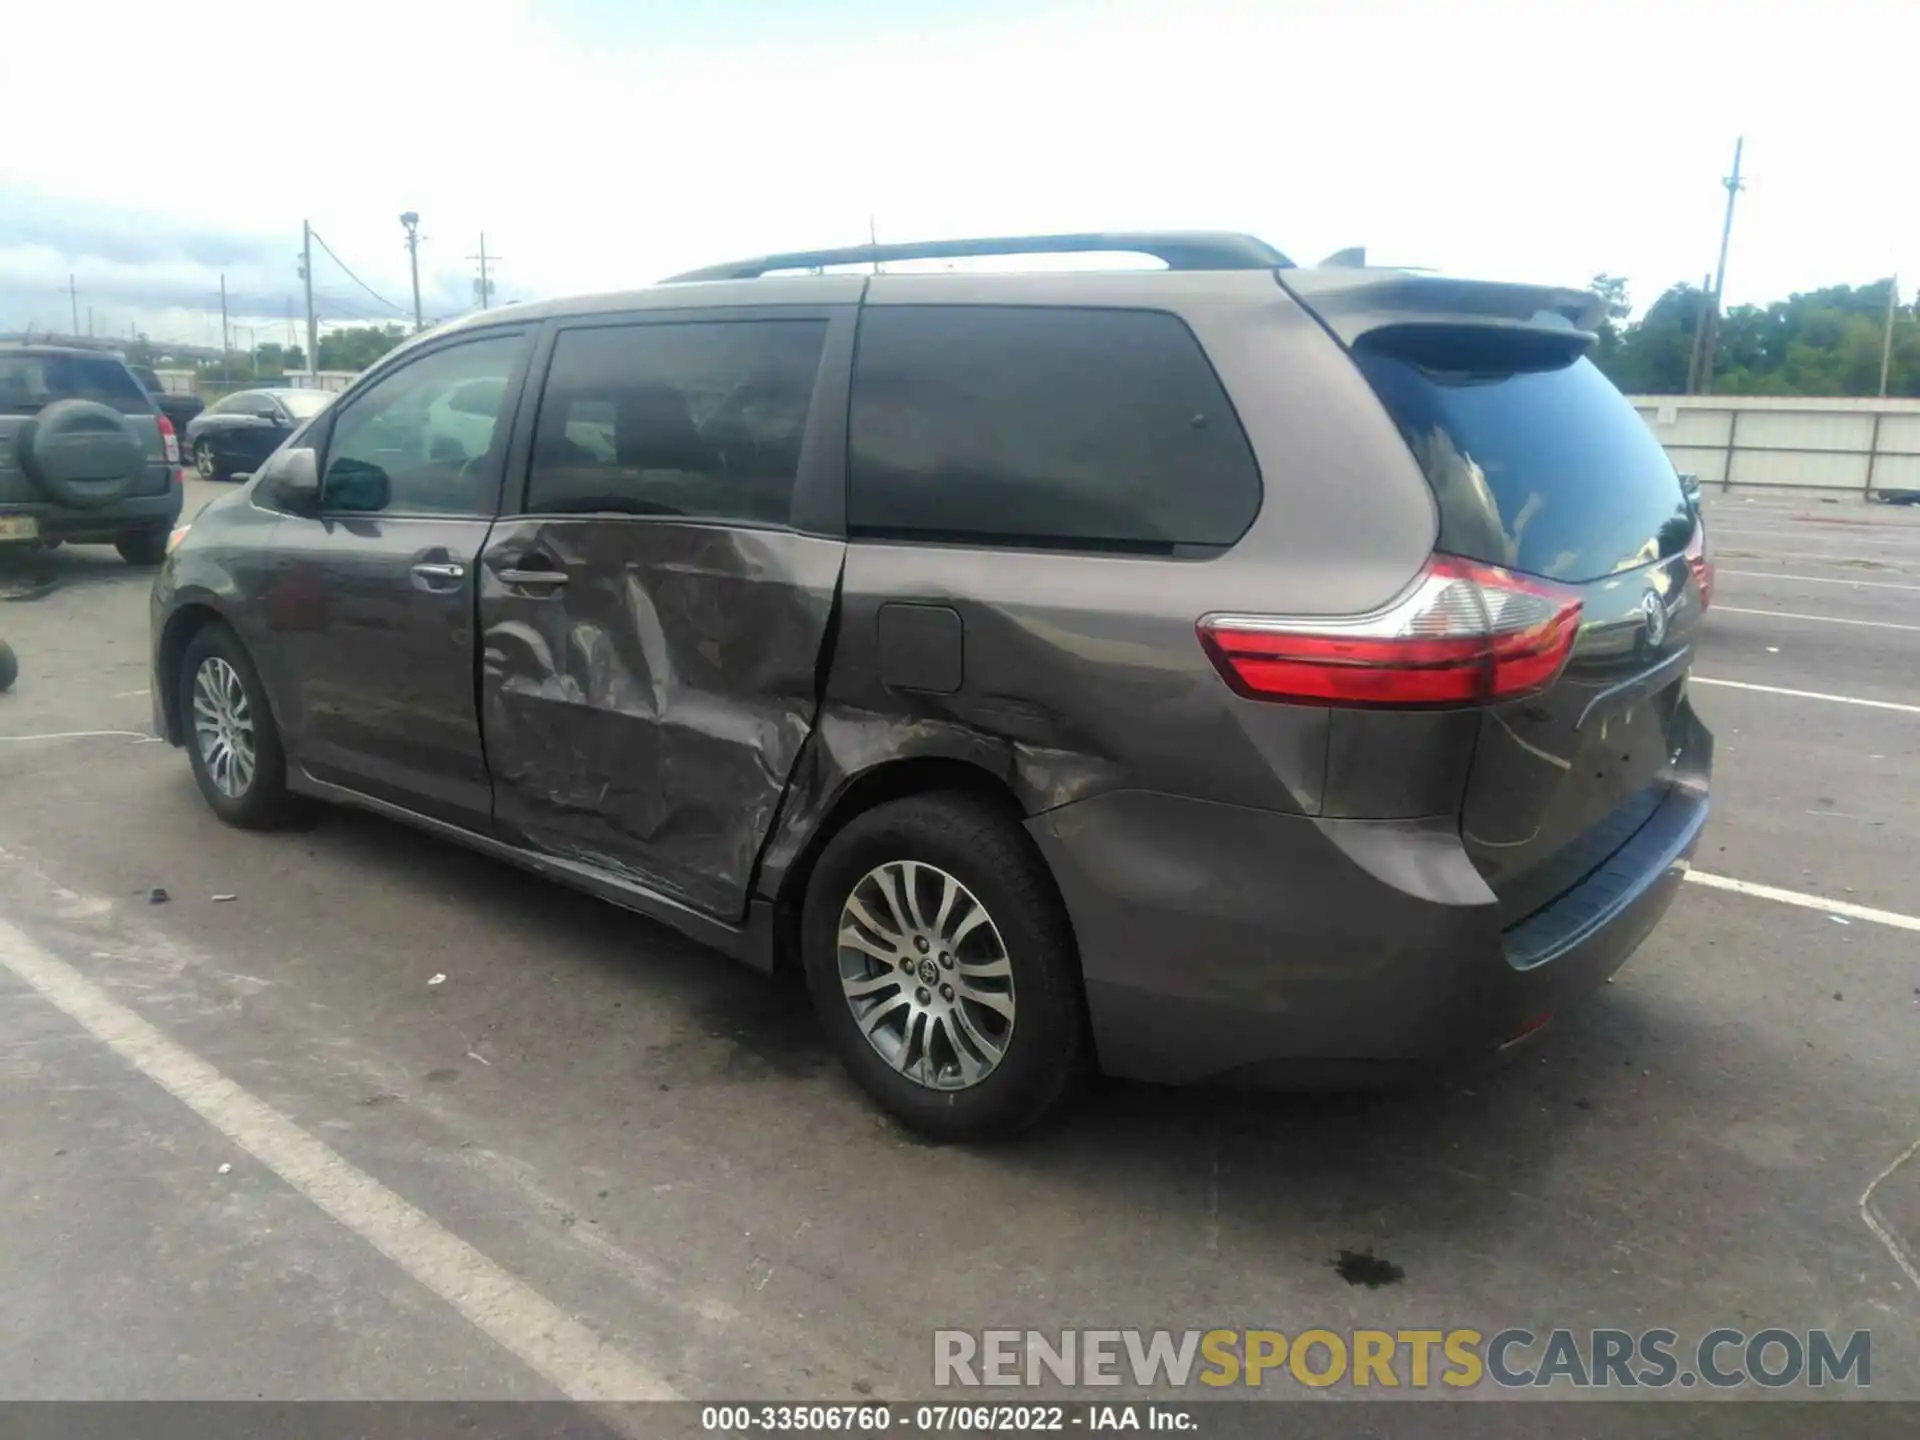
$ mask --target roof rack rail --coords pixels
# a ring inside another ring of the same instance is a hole
[[[821,268],[836,265],[1007,255],[1118,253],[1146,255],[1161,260],[1170,270],[1233,270],[1289,268],[1292,263],[1285,255],[1253,236],[1226,232],[1118,232],[982,238],[890,244],[868,244],[835,249],[777,254],[711,266],[668,277],[667,283],[759,278],[772,271]]]

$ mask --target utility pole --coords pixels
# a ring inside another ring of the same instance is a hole
[[[87,336],[92,339],[94,332],[94,321],[93,306],[87,307]]]
[[[228,313],[224,277],[223,272],[220,277],[220,289],[219,293],[221,316],[222,366],[222,381],[230,380],[230,349]]]
[[[77,338],[79,334],[79,323],[77,297],[77,287],[74,275],[70,273],[69,284],[66,288],[69,294],[72,313],[72,334]]]
[[[419,214],[410,211],[402,214],[399,218],[406,232],[406,242],[410,257],[413,299],[417,334],[424,329],[421,305],[418,269],[418,234]]]
[[[493,287],[488,275],[489,256],[486,250],[484,232],[480,233],[479,254],[467,257],[471,260],[477,260],[479,265],[479,277],[476,283],[476,290],[482,310],[490,308],[490,298]],[[497,262],[501,257],[495,255],[490,258]]]
[[[1737,195],[1743,187],[1740,172],[1744,140],[1737,137],[1732,173],[1721,181],[1728,194],[1718,261],[1706,312],[1705,333],[1695,393],[1710,392],[1717,343],[1717,329],[1723,298],[1726,264]]]
[[[1892,339],[1897,303],[1897,273],[1888,281],[1888,295],[1883,337],[1883,344],[1879,380],[1878,395],[1884,399],[1888,393]]]
[[[317,328],[313,296],[310,223],[303,220],[303,248],[300,269],[305,288],[307,350],[306,357],[306,368],[309,373],[318,373]]]

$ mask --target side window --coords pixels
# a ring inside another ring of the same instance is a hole
[[[1059,548],[1163,550],[1231,545],[1248,528],[1261,504],[1261,477],[1241,425],[1196,339],[1178,318],[1160,312],[1052,308],[873,306],[862,312],[851,410],[849,524],[853,533],[884,537]]]
[[[333,511],[463,515],[489,513],[505,430],[498,423],[507,404],[508,383],[524,343],[519,335],[474,340],[429,354],[404,365],[346,403],[333,423],[322,486],[322,508]]]
[[[237,413],[258,418],[275,419],[276,411],[272,401],[266,397],[258,395],[243,395],[235,397],[233,408]]]
[[[556,343],[536,423],[526,509],[531,514],[603,513],[720,519],[772,525],[788,524],[806,419],[826,334],[824,320],[756,320],[643,324],[565,330]]]

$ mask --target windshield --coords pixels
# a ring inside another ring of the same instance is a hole
[[[1679,554],[1692,534],[1692,518],[1673,467],[1659,443],[1613,384],[1585,358],[1540,364],[1538,357],[1489,353],[1484,338],[1452,358],[1426,336],[1416,357],[1363,345],[1355,357],[1426,472],[1440,505],[1441,550],[1559,580],[1582,582]],[[1473,369],[1444,367],[1470,360]]]
[[[312,390],[286,390],[276,392],[276,397],[294,418],[302,420],[309,419],[323,411],[335,397],[331,392]]]
[[[126,415],[152,414],[152,402],[123,363],[109,358],[62,354],[0,353],[0,414],[34,414],[47,405],[66,399],[82,399],[105,404]]]

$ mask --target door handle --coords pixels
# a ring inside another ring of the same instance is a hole
[[[556,587],[565,585],[569,578],[565,572],[554,570],[508,568],[498,571],[498,577],[502,583],[513,586],[528,587]]]
[[[457,585],[465,579],[466,566],[455,562],[423,562],[414,564],[411,568],[411,575],[426,589],[446,588]]]

